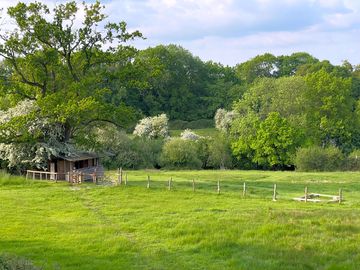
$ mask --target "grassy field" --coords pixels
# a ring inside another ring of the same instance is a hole
[[[128,171],[128,185],[115,187],[86,184],[71,186],[66,183],[43,182],[10,177],[5,175],[0,176],[0,252],[24,257],[45,269],[275,269],[360,269],[360,173],[312,173],[245,171]],[[310,192],[337,194],[339,187],[343,189],[345,201],[341,204],[317,203],[304,203],[292,201],[293,197],[302,195],[306,185]],[[278,202],[271,201],[273,183],[278,184]],[[248,191],[246,199],[242,198],[242,183],[247,182]],[[173,190],[167,190],[167,180],[173,176]],[[221,195],[216,194],[216,183],[219,178],[221,182]],[[196,192],[192,191],[192,179],[196,179]],[[150,189],[146,188],[148,174],[151,178]],[[111,177],[116,178],[113,171]]]

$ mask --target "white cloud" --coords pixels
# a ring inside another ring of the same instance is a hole
[[[344,60],[349,60],[355,63],[360,63],[360,57],[358,54],[358,49],[360,42],[360,30],[352,30],[350,33],[346,32],[325,32],[319,33],[311,31],[289,32],[283,32],[261,33],[244,37],[236,38],[229,38],[209,37],[191,42],[184,43],[184,46],[205,60],[212,60],[232,65],[245,61],[258,55],[268,52],[277,55],[291,54],[300,51],[305,51],[322,60],[329,59],[335,64],[339,64]]]
[[[347,59],[354,63],[360,63],[360,57],[356,51],[360,44],[359,32],[360,26],[360,0],[263,0],[247,1],[225,0],[221,1],[213,0],[109,0],[104,2],[111,21],[125,20],[131,30],[138,29],[148,38],[144,41],[138,41],[134,44],[140,48],[162,44],[174,43],[183,46],[206,60],[213,60],[232,65],[249,58],[265,52],[272,52],[276,54],[286,54],[298,51],[307,51],[316,57],[328,59],[335,63],[339,63],[342,59]],[[6,7],[14,3],[8,0],[0,0],[0,6]],[[55,1],[45,0],[46,3],[53,5],[64,1]]]

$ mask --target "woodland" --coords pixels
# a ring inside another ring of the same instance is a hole
[[[28,3],[19,3],[5,11],[16,24],[12,29],[0,28],[0,167],[9,171],[20,173],[29,168],[44,168],[48,159],[52,156],[69,154],[80,149],[102,153],[107,168],[166,168],[211,169],[222,168],[288,170],[356,170],[360,167],[358,159],[360,146],[360,67],[345,60],[339,65],[335,65],[326,60],[320,60],[305,52],[277,56],[267,53],[233,66],[227,66],[211,61],[203,61],[181,46],[173,44],[155,46],[140,51],[130,44],[133,40],[146,38],[138,31],[128,32],[126,22],[108,23],[101,2],[80,5],[74,2],[59,4],[52,10],[40,2]],[[197,129],[206,129],[211,135],[197,135]],[[84,17],[77,18],[79,8],[84,9]],[[181,130],[181,136],[172,136],[172,130]]]

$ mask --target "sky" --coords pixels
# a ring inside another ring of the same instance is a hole
[[[347,60],[356,65],[360,64],[360,0],[224,0],[107,0],[102,2],[105,6],[105,13],[109,15],[108,21],[126,21],[130,30],[140,30],[147,39],[135,41],[134,45],[140,49],[151,47],[161,44],[175,44],[180,45],[205,61],[210,60],[232,66],[250,59],[257,55],[269,52],[275,55],[288,55],[298,51],[307,52],[321,60],[329,60],[334,64],[341,64],[343,60]],[[0,0],[0,6],[5,8],[17,2],[7,0]],[[43,0],[43,2],[51,6],[62,1]]]

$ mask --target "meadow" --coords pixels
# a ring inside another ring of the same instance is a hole
[[[88,183],[72,186],[64,182],[36,181],[0,174],[0,254],[9,254],[28,259],[36,265],[45,269],[292,269],[360,269],[360,173],[348,172],[312,173],[256,171],[147,171],[128,171],[128,182],[126,186],[95,185]],[[293,201],[292,197],[302,196],[306,185],[310,192],[336,194],[341,187],[345,201],[341,203],[306,203]],[[272,189],[275,182],[278,187],[278,201],[272,201]],[[248,187],[246,197],[241,196],[244,181]],[[168,191],[168,179],[173,178],[172,189]],[[217,183],[220,179],[221,192],[217,195]],[[116,180],[116,172],[111,171],[109,177]],[[149,190],[146,183],[148,174],[151,180]],[[195,179],[195,193],[192,188],[192,179]]]

